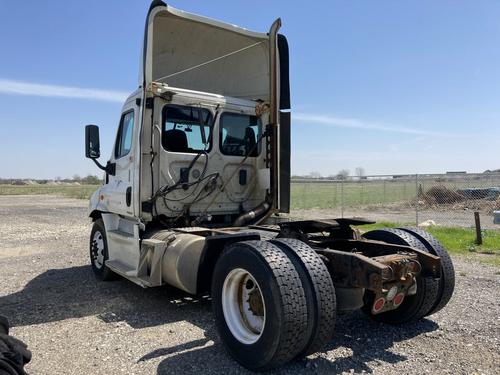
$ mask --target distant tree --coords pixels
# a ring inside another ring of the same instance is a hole
[[[356,167],[355,170],[355,175],[360,178],[361,178],[365,176],[365,169],[362,167]]]
[[[347,180],[349,176],[350,172],[348,169],[341,169],[337,174],[336,178],[340,180]]]
[[[96,176],[88,174],[87,177],[81,179],[81,181],[83,184],[92,185],[97,185],[101,183],[101,180]]]
[[[81,177],[77,174],[75,174],[74,176],[73,174],[72,180],[76,182],[80,182],[81,181]]]

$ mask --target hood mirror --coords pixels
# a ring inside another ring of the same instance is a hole
[[[92,159],[98,159],[100,156],[99,128],[97,125],[96,125],[87,125],[85,128],[85,141],[86,157]]]

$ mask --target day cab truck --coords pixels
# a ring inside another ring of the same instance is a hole
[[[276,20],[265,34],[177,10],[157,0],[152,2],[146,20],[139,86],[124,103],[111,158],[105,165],[100,164],[99,131],[96,125],[86,126],[86,155],[105,171],[105,182],[90,199],[90,217],[93,223],[90,239],[90,262],[95,275],[103,281],[119,275],[145,288],[169,284],[190,294],[211,296],[216,325],[228,352],[246,368],[257,371],[278,367],[292,360],[323,350],[334,334],[336,315],[361,309],[373,319],[390,324],[403,324],[421,319],[438,311],[448,303],[454,288],[453,265],[445,249],[429,234],[417,228],[373,230],[362,235],[355,227],[369,222],[361,219],[289,220],[279,214],[290,212],[290,104],[288,46],[286,36],[279,34],[281,20]]]

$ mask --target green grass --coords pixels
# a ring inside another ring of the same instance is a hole
[[[88,199],[98,187],[98,185],[24,185],[20,186],[8,185],[0,185],[0,195],[33,195],[37,194],[52,195],[58,195],[73,198],[84,199]]]
[[[300,182],[292,180],[291,187],[291,208],[296,210],[301,209],[328,208],[340,208],[343,202],[344,207],[355,207],[371,205],[405,202],[409,204],[415,199],[419,186],[424,192],[434,186],[445,186],[453,191],[460,188],[500,186],[500,179],[495,177],[476,179],[470,178],[447,181],[437,178],[420,178],[417,182],[414,178],[404,179],[342,181],[319,182],[321,181]]]
[[[343,202],[344,207],[348,207],[363,206],[373,204],[392,203],[404,201],[409,201],[416,197],[416,187],[415,182],[385,181],[364,181],[362,182],[293,182],[291,185],[291,209],[298,209],[329,208],[340,208]]]
[[[445,227],[439,226],[432,226],[425,229],[438,239],[451,254],[462,255],[473,255],[474,258],[483,262],[500,266],[500,231],[492,230],[483,230],[482,234],[483,238],[483,245],[480,246],[475,244],[475,237],[476,239],[475,229],[471,228]],[[388,227],[397,227],[402,225],[389,222],[378,222],[378,223],[357,227],[363,232]]]

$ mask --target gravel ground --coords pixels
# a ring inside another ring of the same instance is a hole
[[[0,229],[3,234],[0,243],[0,313],[8,316],[13,326],[12,334],[29,344],[34,358],[26,369],[33,374],[111,374],[248,373],[228,356],[219,340],[214,324],[209,300],[205,298],[192,298],[171,288],[143,289],[123,279],[106,283],[96,281],[88,264],[87,251],[90,223],[86,216],[86,201],[47,196],[0,196]],[[500,269],[481,264],[471,259],[454,257],[457,274],[457,289],[448,307],[423,322],[397,328],[377,323],[358,313],[338,317],[336,335],[325,352],[288,365],[275,373],[355,373],[400,374],[442,373],[459,374],[498,374],[500,367]]]

